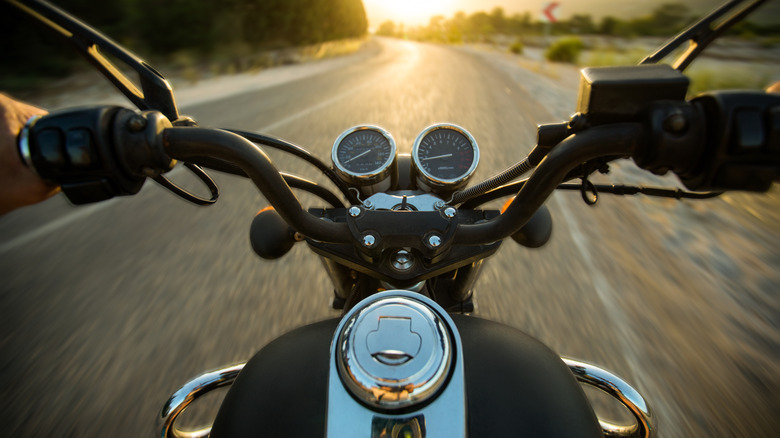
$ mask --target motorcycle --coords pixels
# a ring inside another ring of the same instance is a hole
[[[525,158],[495,177],[467,188],[479,161],[479,147],[465,128],[447,123],[426,127],[416,139],[411,154],[398,154],[393,136],[378,126],[362,125],[348,129],[334,141],[330,165],[285,140],[241,131],[200,128],[193,119],[180,115],[170,85],[156,70],[100,33],[44,1],[9,2],[62,34],[137,107],[137,111],[111,105],[67,110],[30,120],[19,137],[20,157],[44,179],[58,183],[72,204],[80,205],[138,193],[148,177],[195,205],[215,204],[219,190],[203,168],[249,177],[272,205],[258,213],[250,228],[250,241],[257,255],[269,259],[282,258],[296,242],[304,242],[320,257],[334,287],[333,308],[344,310],[342,317],[302,327],[271,342],[246,363],[206,372],[186,383],[166,401],[160,415],[160,436],[236,436],[263,433],[273,436],[503,436],[511,433],[535,436],[656,436],[655,420],[648,402],[623,379],[593,364],[560,357],[544,345],[520,331],[470,315],[474,310],[473,286],[486,259],[509,237],[529,249],[544,245],[551,237],[552,219],[544,204],[554,190],[578,190],[589,203],[597,193],[633,194],[695,199],[712,197],[728,190],[766,191],[780,175],[780,97],[757,92],[712,92],[687,100],[688,80],[682,72],[706,46],[766,0],[731,0],[668,42],[637,66],[583,69],[576,112],[569,121],[538,126],[536,147]],[[595,184],[588,177],[618,158],[631,158],[638,167],[656,174],[675,173],[689,191]],[[212,428],[187,432],[176,425],[180,414],[195,400],[217,388],[230,387]],[[260,146],[286,151],[316,167],[338,190],[338,194],[303,178],[279,172]],[[635,424],[617,425],[597,418],[580,384],[605,391],[632,412]],[[174,184],[166,175],[180,161],[204,183],[211,196],[200,197]],[[291,189],[306,191],[322,199],[328,207],[304,209]],[[691,46],[671,66],[657,63],[688,41]],[[111,61],[121,62],[139,75],[140,90]],[[480,208],[485,202],[511,197],[500,211]]]

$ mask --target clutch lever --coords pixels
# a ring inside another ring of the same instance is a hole
[[[98,31],[82,22],[61,9],[42,0],[8,0],[9,3],[60,34],[72,44],[78,52],[92,64],[123,94],[140,110],[155,110],[160,112],[173,122],[180,118],[171,86],[162,75],[144,61]],[[122,62],[137,74],[141,89],[107,58],[101,51]]]

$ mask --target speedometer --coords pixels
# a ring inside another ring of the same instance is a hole
[[[416,171],[418,184],[424,188],[454,190],[463,186],[475,171],[479,160],[479,150],[476,142],[471,134],[459,126],[450,124],[437,124],[427,128],[420,133],[415,141],[412,152],[413,163]]]
[[[361,187],[361,191],[369,194],[389,188],[396,158],[396,145],[392,136],[386,131],[376,126],[360,125],[343,132],[334,143],[332,150],[332,159],[337,173],[342,180],[354,186]]]

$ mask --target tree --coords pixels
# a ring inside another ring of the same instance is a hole
[[[615,17],[611,16],[604,16],[600,24],[598,29],[600,34],[605,35],[615,36],[617,33],[618,21]]]
[[[376,32],[377,35],[381,36],[396,37],[395,23],[391,20],[387,20],[380,24],[380,25]]]
[[[596,28],[594,24],[590,15],[584,15],[576,14],[569,20],[569,24],[573,33],[584,34],[590,34],[595,33]]]

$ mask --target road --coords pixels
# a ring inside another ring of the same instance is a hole
[[[261,261],[252,252],[246,235],[253,216],[266,202],[245,179],[216,174],[223,195],[215,207],[192,207],[150,182],[138,196],[75,209],[59,198],[0,217],[0,436],[147,436],[154,431],[156,415],[167,396],[187,379],[204,370],[247,359],[264,344],[295,327],[339,314],[328,308],[332,290],[318,260],[301,243],[280,261]],[[631,381],[653,404],[663,437],[712,436],[771,436],[779,430],[780,348],[780,197],[775,190],[768,195],[729,195],[713,201],[695,202],[602,196],[597,207],[587,207],[576,192],[557,193],[548,203],[554,219],[553,240],[541,250],[526,250],[508,240],[487,266],[477,286],[479,316],[512,325],[537,337],[561,354],[600,364]],[[533,143],[536,123],[556,122],[573,110],[577,76],[567,67],[521,63],[509,55],[475,48],[455,48],[379,39],[354,55],[310,64],[283,67],[257,75],[201,84],[180,94],[183,111],[208,126],[253,130],[289,139],[325,159],[335,138],[345,129],[361,123],[379,124],[393,134],[401,152],[408,152],[418,132],[430,124],[447,120],[467,128],[480,143],[481,159],[476,181],[489,177],[522,157]],[[620,182],[665,182],[621,163],[610,177]],[[311,168],[271,152],[278,167],[320,181]]]

